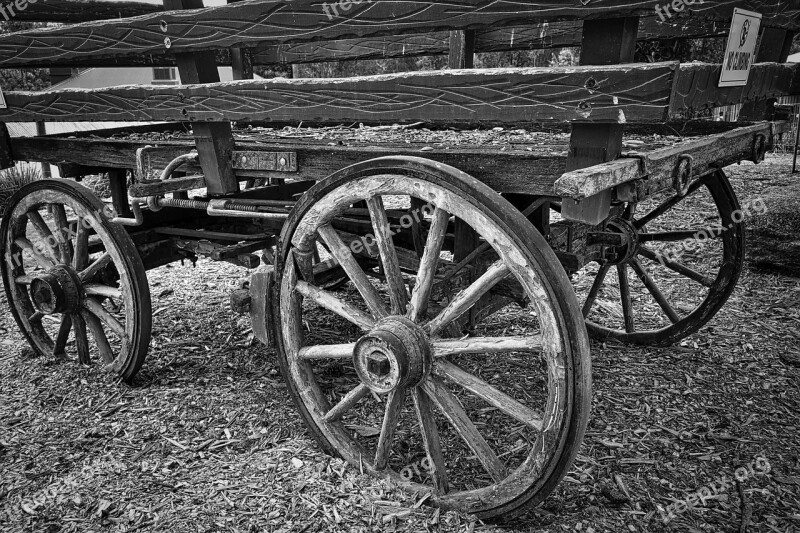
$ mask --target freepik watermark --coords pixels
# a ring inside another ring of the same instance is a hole
[[[324,3],[322,5],[322,10],[327,16],[329,20],[333,20],[336,17],[342,16],[349,11],[353,7],[365,3],[372,3],[373,0],[339,0],[338,2]],[[339,14],[341,9],[342,15]]]
[[[400,470],[400,474],[405,480],[410,481],[414,478],[415,475],[420,479],[424,478],[423,474],[432,475],[433,471],[429,457],[426,457],[407,466]]]
[[[692,238],[680,241],[665,249],[656,252],[656,257],[663,267],[668,263],[678,261],[686,254],[695,254],[699,252],[708,245],[708,243],[734,228],[735,225],[741,223],[747,217],[755,214],[760,215],[765,215],[768,211],[768,207],[762,198],[757,198],[745,204],[741,209],[733,211],[731,215],[731,222],[726,226],[709,227],[696,232],[692,236]]]
[[[7,4],[0,4],[0,13],[6,21],[11,21],[9,20],[21,12],[26,10],[30,5],[38,2],[38,0],[16,0]]]
[[[673,1],[663,4],[664,5],[658,4],[655,6],[655,10],[661,21],[665,23],[666,19],[671,18],[679,13],[683,12],[688,6],[692,6],[698,4],[704,4],[704,0],[671,0]]]
[[[672,503],[665,509],[660,506],[656,506],[665,525],[679,515],[690,510],[700,507],[705,507],[708,500],[712,500],[725,493],[738,483],[743,483],[750,479],[768,474],[771,470],[771,466],[768,460],[762,456],[757,456],[749,465],[737,468],[732,479],[728,476],[724,476],[688,495],[685,499]]]
[[[389,235],[393,237],[403,230],[411,228],[416,224],[419,224],[426,216],[429,217],[434,213],[436,207],[431,204],[426,204],[418,208],[413,209],[410,213],[406,213],[399,218],[399,230],[390,229]],[[376,237],[372,234],[368,234],[350,243],[350,249],[356,256],[365,252],[369,255],[376,255],[377,248],[373,249],[377,244]]]
[[[90,217],[80,217],[67,228],[57,228],[55,232],[51,229],[51,233],[46,236],[39,236],[38,239],[31,241],[32,249],[39,254],[48,257],[53,254],[54,251],[59,249],[61,242],[69,242],[77,236],[79,226],[86,230],[91,230],[93,227],[91,222],[92,218],[97,219],[101,217],[111,220],[117,217],[117,213],[111,205],[105,205],[102,209],[95,213]],[[23,265],[23,251],[19,250],[11,258],[12,266],[17,268]]]

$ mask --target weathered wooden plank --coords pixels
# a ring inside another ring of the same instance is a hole
[[[423,152],[405,145],[383,145],[379,147],[292,144],[236,143],[237,150],[293,150],[297,153],[298,178],[319,180],[344,167],[373,158],[394,155],[420,155],[455,167],[474,176],[499,191],[532,194],[551,194],[554,180],[565,171],[564,156],[553,155],[546,149],[541,153],[522,151],[505,151],[500,154],[495,150],[483,148],[463,148],[439,149]],[[120,168],[136,168],[135,151],[149,141],[132,142],[112,139],[52,138],[29,137],[11,139],[13,153],[19,161],[72,161],[86,164]],[[170,160],[191,150],[194,146],[190,141],[182,142],[171,141],[159,145],[171,147],[173,151],[154,151],[151,162],[152,168],[163,168]]]
[[[75,89],[38,93],[7,93],[8,109],[0,110],[0,120],[19,122],[40,120],[57,121],[201,121],[246,120],[333,122],[410,122],[422,120],[450,124],[529,124],[533,122],[567,122],[575,120],[609,123],[663,121],[677,63],[656,63],[613,66],[503,69],[405,73],[342,79],[282,79],[231,82],[188,86],[127,86],[88,90]]]
[[[91,0],[43,0],[35,3],[28,1],[24,10],[15,9],[12,17],[14,21],[23,22],[47,22],[70,23],[115,19],[140,16],[160,12],[163,8],[159,5],[130,1]],[[14,7],[14,3],[7,3],[6,8],[10,6]]]
[[[800,93],[800,64],[763,63],[754,65],[747,86],[718,88],[722,65],[693,63],[681,66],[680,73],[676,78],[669,111],[670,118],[680,118],[716,107],[755,101]]]
[[[638,158],[625,157],[606,163],[567,172],[555,181],[553,189],[558,196],[580,200],[620,185],[648,177],[642,188],[633,192],[653,193],[670,187],[674,171],[682,155],[690,155],[693,159],[693,175],[699,175],[707,172],[713,168],[730,165],[753,157],[754,142],[757,135],[764,135],[767,149],[772,146],[778,128],[783,126],[779,123],[762,123],[735,129],[729,132],[688,141],[669,147],[639,154]]]
[[[562,20],[583,20],[653,15],[652,0],[599,0],[585,4],[581,2],[566,3],[562,0],[536,0],[524,3],[513,0],[457,0],[422,4],[409,0],[386,2],[349,2],[347,11],[328,10],[316,0],[254,0],[229,5],[194,10],[167,12],[109,22],[88,22],[65,28],[45,28],[0,36],[0,65],[6,68],[35,65],[44,60],[111,57],[126,55],[161,54],[239,47],[254,47],[265,41],[283,43],[436,31],[512,26]],[[730,20],[734,7],[743,7],[763,13],[768,24],[794,30],[800,27],[800,0],[706,0],[691,7],[693,16],[716,21]]]
[[[449,49],[448,32],[431,32],[426,34],[396,35],[304,43],[294,43],[274,45],[262,45],[253,49],[252,65],[264,66],[352,60],[396,58],[447,54]],[[479,30],[475,32],[475,52],[497,52],[544,49],[581,46],[582,22],[561,21],[519,27]],[[668,19],[662,23],[658,17],[642,17],[638,33],[639,42],[660,39],[718,37],[726,36],[729,27],[728,23],[693,17]],[[41,65],[78,68],[105,66],[175,66],[173,56],[144,54],[132,56],[91,59],[58,59]],[[218,65],[232,65],[232,58],[227,49],[217,50],[216,59]]]

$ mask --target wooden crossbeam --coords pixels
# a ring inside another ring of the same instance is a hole
[[[523,3],[515,0],[458,0],[454,2],[421,4],[410,0],[387,2],[348,2],[347,12],[325,10],[318,0],[252,0],[229,5],[190,10],[165,12],[114,21],[88,22],[64,28],[48,28],[14,33],[0,36],[0,67],[6,68],[38,65],[43,62],[149,54],[155,55],[236,47],[254,47],[269,41],[274,44],[384,35],[421,33],[433,31],[502,27],[562,20],[584,20],[653,15],[653,2],[642,0],[603,0],[587,3],[566,3],[561,0],[535,0]],[[763,13],[767,24],[792,30],[800,28],[800,0],[706,0],[692,6],[692,16],[717,21],[729,21],[735,7],[744,7]]]
[[[450,165],[478,177],[496,190],[530,194],[551,194],[554,179],[564,173],[564,157],[553,153],[561,148],[531,152],[524,150],[505,151],[500,158],[496,148],[473,147],[441,149],[423,152],[424,157]],[[136,168],[135,152],[148,142],[115,139],[22,137],[10,139],[10,148],[18,161],[72,161],[85,164],[121,168]],[[301,179],[320,180],[330,175],[334,170],[374,158],[395,155],[420,155],[419,148],[404,144],[389,144],[378,146],[329,146],[324,143],[314,145],[293,143],[289,146],[280,143],[271,144],[267,141],[256,143],[237,142],[237,150],[281,151],[291,149],[296,153]],[[193,148],[193,143],[171,141],[164,144],[172,149],[153,152],[152,167],[161,169],[173,158],[186,153]],[[286,177],[286,174],[275,173],[275,177]]]
[[[714,168],[726,166],[750,159],[753,155],[754,138],[758,135],[764,135],[767,149],[771,149],[778,133],[785,131],[785,123],[763,123],[747,126],[726,132],[684,142],[668,147],[640,153],[636,158],[626,157],[565,173],[554,182],[554,193],[565,198],[581,200],[618,186],[648,177],[645,183],[639,184],[647,188],[643,192],[652,194],[667,189],[672,185],[673,173],[683,155],[691,155],[693,159],[693,172],[695,176],[705,173]]]

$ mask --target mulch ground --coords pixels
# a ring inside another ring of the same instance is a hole
[[[322,453],[307,433],[287,394],[273,351],[253,341],[248,321],[231,314],[226,300],[244,272],[227,264],[200,261],[196,267],[175,265],[148,273],[154,300],[154,334],[148,361],[132,387],[118,383],[98,370],[32,356],[0,297],[0,531],[370,531],[632,531],[772,531],[784,533],[800,530],[800,341],[800,282],[795,278],[746,268],[734,297],[711,324],[676,347],[643,348],[593,342],[594,405],[589,430],[573,470],[544,504],[513,523],[493,527],[467,516],[435,510],[396,489]],[[742,202],[756,198],[771,180],[786,179],[791,159],[774,156],[764,166],[742,165],[728,169]],[[757,457],[767,460],[769,468],[739,471],[740,483],[735,482],[737,468],[752,464]],[[689,509],[681,503],[702,489],[704,498]],[[671,504],[676,515],[666,523],[663,517]]]

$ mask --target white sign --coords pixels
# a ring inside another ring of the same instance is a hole
[[[7,107],[5,99],[2,91],[2,87],[0,87],[0,109],[6,109]]]
[[[731,28],[723,62],[719,87],[730,87],[747,85],[751,68],[754,61],[756,48],[762,18],[762,14],[735,8]]]

